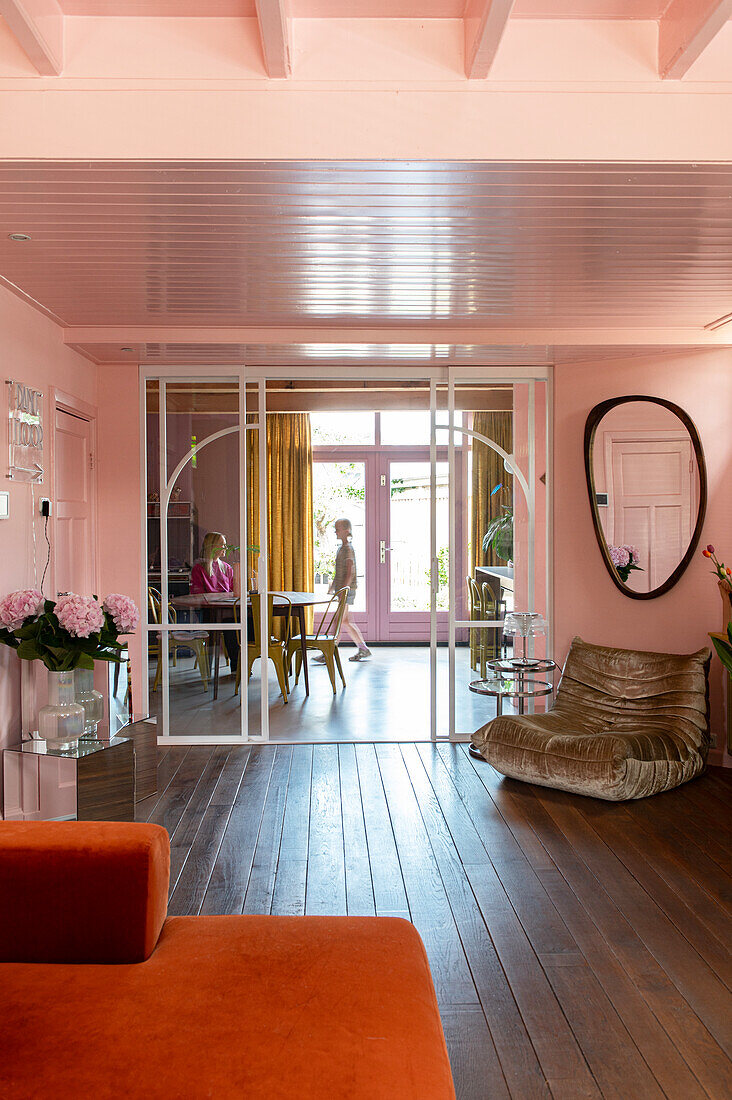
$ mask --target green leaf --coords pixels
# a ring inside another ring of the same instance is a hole
[[[732,674],[732,645],[722,639],[712,638],[713,644],[721,662],[728,671]]]
[[[25,660],[33,660],[38,659],[40,655],[38,649],[36,642],[31,640],[25,640],[20,642],[17,648],[17,654],[20,659]]]

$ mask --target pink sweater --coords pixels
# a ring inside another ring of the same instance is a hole
[[[203,563],[197,562],[192,569],[190,590],[192,594],[215,592],[232,592],[234,579],[233,569],[230,565],[220,560],[215,560],[212,564],[212,576],[208,576]]]

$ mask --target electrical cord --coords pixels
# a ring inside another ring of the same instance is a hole
[[[31,498],[32,502],[31,517],[32,538],[33,548],[33,583],[37,586],[37,564],[36,541],[36,530],[35,521],[36,517],[35,498],[35,483],[31,480]]]
[[[40,589],[43,591],[44,584],[50,561],[51,551],[51,545],[48,533],[48,526],[49,518],[47,514],[45,517],[44,534],[48,547],[46,563],[44,569]]]

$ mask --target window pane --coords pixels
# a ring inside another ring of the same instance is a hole
[[[350,411],[346,412],[330,411],[310,414],[312,441],[313,447],[340,445],[374,445],[374,432],[374,412]]]
[[[313,469],[314,482],[313,496],[315,592],[325,597],[333,580],[336,552],[340,544],[335,536],[334,525],[336,519],[346,518],[351,521],[353,535],[352,542],[356,558],[357,582],[353,611],[364,611],[366,606],[365,575],[366,553],[365,522],[365,464],[356,462],[315,462]]]
[[[381,412],[381,443],[385,445],[425,446],[430,444],[430,410],[392,410]],[[448,410],[436,410],[436,425],[448,425]],[[437,432],[437,444],[447,446],[449,442],[449,433],[443,430]],[[459,427],[462,423],[462,412],[456,411],[454,415],[454,424]],[[462,434],[455,433],[455,445],[460,446],[463,440]]]

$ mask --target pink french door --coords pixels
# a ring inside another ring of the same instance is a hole
[[[430,635],[430,463],[428,450],[420,448],[413,451],[378,455],[378,532],[371,552],[375,558],[372,568],[376,570],[378,641],[428,642]],[[444,601],[438,597],[437,628],[439,641],[446,641],[448,636],[447,587],[448,495],[447,460],[437,460],[437,541],[442,583],[440,589]],[[445,610],[440,610],[440,602],[445,602]]]
[[[319,449],[314,454],[316,512],[328,511],[329,526],[336,514],[351,519],[358,574],[358,589],[353,615],[367,640],[385,642],[430,642],[430,469],[429,448],[388,448],[369,450],[357,448]],[[439,448],[437,466],[437,542],[440,583],[437,617],[438,642],[448,641],[448,549],[449,493],[447,455]],[[463,510],[458,508],[456,545],[462,558],[463,537]],[[463,465],[456,464],[456,499],[462,500]],[[323,557],[335,555],[336,545],[332,538]],[[463,568],[458,560],[458,592]],[[316,591],[320,574],[316,565]],[[318,510],[317,501],[325,502]],[[321,585],[326,587],[327,575]]]

